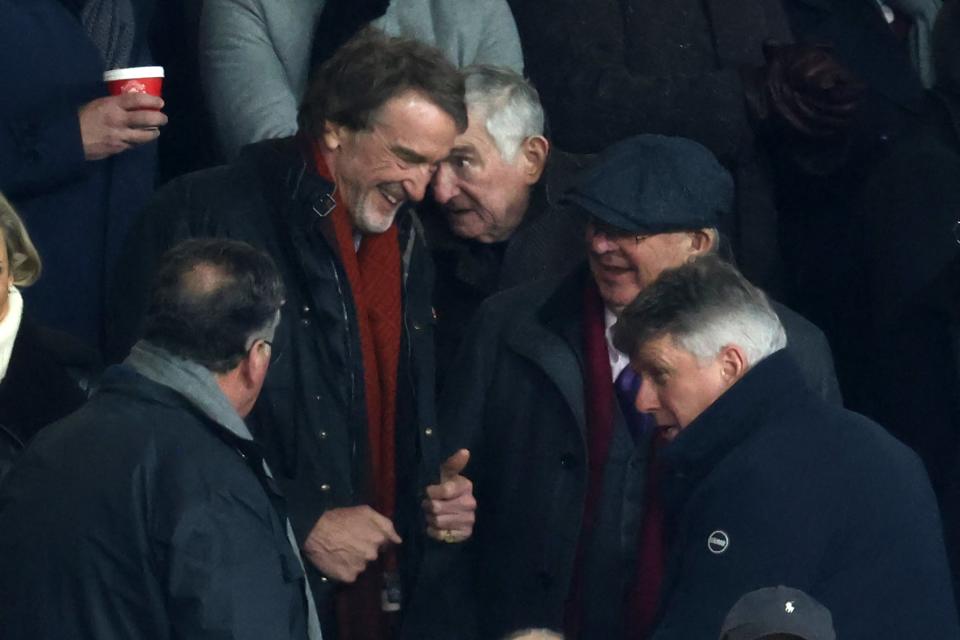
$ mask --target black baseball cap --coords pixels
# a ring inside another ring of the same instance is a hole
[[[784,634],[796,636],[805,640],[835,640],[836,636],[830,610],[802,591],[781,585],[755,590],[743,596],[732,608],[725,619],[719,640],[758,640],[772,634]]]

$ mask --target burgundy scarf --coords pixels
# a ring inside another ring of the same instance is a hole
[[[584,320],[583,326],[585,373],[584,387],[586,403],[586,414],[588,466],[588,479],[583,516],[571,587],[565,610],[565,636],[574,640],[578,637],[583,615],[583,564],[586,546],[591,537],[595,521],[597,506],[601,499],[604,471],[613,434],[613,409],[615,400],[609,356],[605,334],[604,306],[596,285],[592,278],[585,287],[583,300]]]
[[[331,216],[340,257],[350,286],[360,334],[367,415],[370,461],[370,473],[373,507],[391,520],[395,514],[396,480],[395,459],[396,395],[402,324],[401,297],[401,259],[396,224],[381,234],[364,236],[358,252],[355,248],[352,222],[342,199],[335,199],[336,204]],[[369,567],[353,585],[344,587],[339,594],[337,606],[340,640],[385,638],[380,600],[383,572],[396,570],[396,554],[389,551],[382,554],[380,562]],[[314,155],[318,173],[330,182],[334,181],[319,149],[315,144]]]
[[[612,441],[614,426],[613,408],[616,401],[605,331],[604,306],[595,283],[591,279],[584,292],[583,304],[584,314],[584,344],[587,438],[589,470],[584,511],[571,588],[565,612],[565,635],[572,640],[578,638],[583,616],[583,563],[586,546],[592,535],[597,509],[602,497],[604,471]],[[658,607],[666,554],[663,537],[663,511],[659,493],[660,466],[656,454],[656,445],[652,442],[653,451],[648,468],[644,510],[638,542],[637,574],[625,597],[625,636],[631,640],[643,640],[652,631],[653,621]]]

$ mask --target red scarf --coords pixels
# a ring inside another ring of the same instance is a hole
[[[661,499],[661,487],[662,465],[658,450],[661,443],[657,435],[651,440],[651,454],[647,469],[647,479],[644,495],[644,509],[640,531],[636,573],[634,582],[627,595],[626,602],[626,638],[630,640],[643,640],[652,635],[656,615],[659,607],[667,554],[664,536],[664,511]]]
[[[595,524],[596,510],[602,499],[603,479],[614,430],[614,405],[616,398],[605,330],[604,305],[595,283],[590,279],[584,292],[584,355],[586,374],[584,383],[586,402],[587,439],[589,471],[584,511],[571,588],[565,612],[565,635],[572,640],[578,639],[583,615],[583,571],[584,553]],[[635,580],[625,595],[625,636],[632,640],[642,640],[650,634],[658,605],[666,555],[663,538],[663,511],[659,496],[659,464],[654,447],[647,475],[644,511],[638,543],[638,562]]]
[[[395,513],[396,485],[395,454],[396,398],[402,322],[401,299],[401,258],[396,224],[381,234],[363,236],[359,251],[355,250],[353,224],[342,198],[335,198],[335,207],[331,214],[339,254],[351,291],[359,329],[364,379],[370,459],[370,477],[373,507],[391,520]],[[396,570],[396,555],[388,552],[382,555],[381,568],[373,565],[360,577],[355,585],[343,589],[339,611],[341,620],[339,638],[382,638],[380,626],[380,595],[382,570]],[[331,182],[335,182],[319,148],[315,144],[314,153],[318,174]]]
[[[597,507],[601,499],[604,471],[613,434],[614,387],[605,333],[604,306],[596,285],[591,278],[585,289],[583,299],[584,321],[583,327],[585,371],[584,388],[586,403],[588,470],[588,481],[582,522],[572,582],[565,612],[565,637],[577,639],[582,622],[583,590],[583,565],[585,550],[592,534]]]

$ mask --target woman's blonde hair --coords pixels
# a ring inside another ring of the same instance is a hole
[[[7,251],[10,271],[13,277],[14,284],[21,287],[28,286],[36,282],[40,275],[42,266],[40,257],[21,219],[7,199],[0,192],[0,232],[3,236]]]

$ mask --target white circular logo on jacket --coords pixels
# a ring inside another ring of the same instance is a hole
[[[714,554],[722,554],[728,549],[730,542],[728,534],[721,530],[717,530],[708,535],[707,545],[710,552]]]

